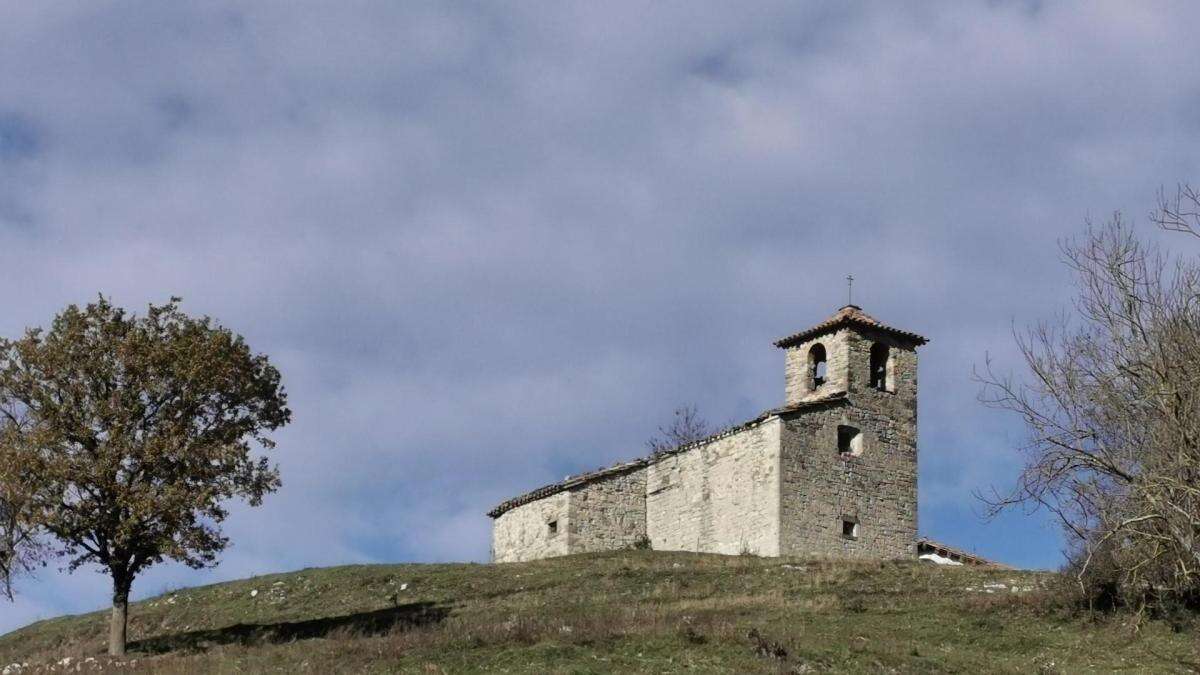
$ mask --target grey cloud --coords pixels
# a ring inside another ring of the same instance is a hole
[[[40,150],[42,143],[41,136],[32,121],[20,114],[0,112],[0,162],[16,162],[29,159]]]
[[[0,14],[0,274],[7,284],[0,335],[45,322],[61,307],[103,291],[130,308],[178,293],[188,310],[216,315],[281,365],[297,419],[278,438],[285,488],[259,509],[237,508],[227,526],[235,545],[218,569],[201,574],[166,566],[138,585],[139,592],[308,564],[487,558],[487,508],[512,493],[642,452],[643,439],[680,403],[695,401],[715,422],[747,417],[780,402],[783,368],[770,341],[823,318],[844,301],[844,275],[856,274],[856,297],[869,313],[933,338],[922,354],[922,530],[1022,564],[1055,565],[1057,537],[1045,520],[1017,515],[985,525],[972,514],[971,490],[1012,479],[1019,428],[976,404],[969,370],[990,351],[1002,364],[1014,364],[1010,327],[1054,312],[1070,295],[1054,246],[1089,214],[1144,213],[1159,186],[1195,176],[1199,78],[1190,64],[1189,5],[1112,6],[1081,13],[1055,3],[937,3],[921,6],[766,3],[738,9],[678,3],[494,7],[451,3],[365,2],[327,3],[13,5]],[[0,629],[40,613],[81,610],[104,602],[101,577],[51,575],[31,584]]]

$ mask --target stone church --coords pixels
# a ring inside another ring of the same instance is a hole
[[[487,514],[493,519],[493,561],[514,562],[575,553],[647,546],[651,549],[769,556],[809,555],[887,558],[921,557],[958,564],[987,563],[978,557],[917,538],[917,349],[928,341],[920,335],[883,324],[854,305],[846,305],[822,323],[774,342],[785,352],[785,404],[707,438],[665,452],[566,479],[503,502]]]

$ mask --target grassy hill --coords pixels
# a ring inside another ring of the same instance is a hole
[[[53,663],[70,656],[72,671],[85,658],[83,671],[105,665],[151,672],[473,672],[858,672],[1197,672],[1200,665],[1195,629],[1153,621],[1136,633],[1121,618],[1089,619],[1046,610],[1040,598],[1051,574],[941,567],[914,563],[857,563],[632,551],[499,566],[470,564],[353,566],[307,570],[177,591],[132,606],[131,656],[117,665],[102,656],[107,616],[103,612],[43,621],[0,637],[0,667],[17,662]]]

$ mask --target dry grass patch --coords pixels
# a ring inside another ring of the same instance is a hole
[[[1118,671],[1136,662],[1140,671],[1180,672],[1195,660],[1195,636],[1156,623],[1135,636],[1119,627],[1043,609],[1045,574],[934,568],[917,564],[768,559],[634,551],[580,556],[525,564],[361,566],[304,571],[174,592],[134,606],[140,672],[514,672],[809,672],[1037,672],[1051,662],[1064,672]],[[103,647],[102,615],[87,615],[46,622],[0,638],[0,665],[20,660],[51,662],[66,654],[93,655]],[[427,615],[399,612],[398,616],[424,620],[393,620],[397,607],[427,608]],[[999,593],[995,584],[1040,590]]]

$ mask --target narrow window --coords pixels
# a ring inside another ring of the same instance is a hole
[[[861,434],[860,430],[854,427],[845,425],[839,425],[837,429],[838,437],[838,452],[840,456],[856,456],[861,454],[862,444]]]
[[[845,539],[858,539],[859,529],[857,520],[852,518],[843,517],[842,524],[842,534]]]
[[[548,522],[548,531],[550,536],[556,535],[558,531],[558,524],[556,520]]]
[[[889,356],[889,348],[886,344],[880,343],[875,343],[870,350],[870,384],[871,388],[881,391],[889,391],[887,379],[887,368]]]
[[[812,384],[811,388],[815,390],[826,382],[827,359],[826,350],[822,344],[817,343],[810,349],[809,356],[809,362]]]

